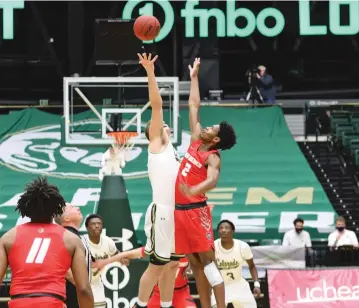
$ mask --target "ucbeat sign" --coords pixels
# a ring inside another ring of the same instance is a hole
[[[209,18],[215,19],[217,27],[216,31],[217,37],[248,37],[257,29],[263,36],[270,37],[274,37],[278,35],[283,31],[286,24],[286,18],[280,10],[272,7],[268,7],[262,10],[256,15],[249,9],[241,6],[241,1],[226,0],[226,11],[216,8],[208,9],[198,8],[199,0],[188,0],[179,15],[184,19],[185,31],[185,37],[195,37],[195,21],[198,20],[198,35],[203,38],[208,37],[209,33]],[[356,35],[359,31],[359,2],[347,0],[333,0],[329,1],[329,25],[312,25],[311,20],[310,0],[302,0],[298,2],[298,18],[299,22],[298,29],[300,35],[305,36],[326,35],[330,33],[337,35]],[[157,42],[162,40],[170,33],[175,21],[174,10],[169,0],[156,0],[152,1],[142,0],[133,0],[127,2],[124,8],[122,18],[127,19],[133,18],[132,14],[136,7],[139,6],[139,15],[154,15],[154,2],[162,8],[165,18],[161,30],[158,36],[155,40]],[[349,10],[349,22],[344,24],[341,20],[341,12],[345,10]],[[246,24],[243,28],[239,28],[236,24],[237,18],[245,18]],[[268,18],[274,19],[274,26],[270,27],[265,24]]]

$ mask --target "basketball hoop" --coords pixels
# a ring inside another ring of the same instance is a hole
[[[113,139],[112,146],[115,152],[115,154],[111,160],[114,167],[115,169],[117,165],[120,169],[120,170],[124,168],[126,164],[126,161],[128,161],[128,157],[126,157],[126,153],[127,153],[133,149],[134,145],[133,141],[131,143],[131,138],[138,136],[137,132],[123,131],[119,131],[121,132],[108,132],[108,137],[112,139]]]
[[[130,139],[137,136],[138,135],[137,132],[125,131],[121,131],[119,132],[108,132],[107,134],[111,139],[112,137],[113,141],[112,145],[113,147],[118,149],[122,149],[126,148],[130,146],[131,148],[133,147],[133,143],[130,142]]]

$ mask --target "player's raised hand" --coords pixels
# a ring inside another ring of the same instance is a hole
[[[137,56],[138,54],[139,59],[139,63],[144,67],[147,72],[150,71],[154,71],[154,63],[157,59],[158,57],[156,54],[156,56],[152,58],[152,54],[150,52],[148,55],[145,53],[142,54],[142,55],[138,53]]]
[[[200,58],[195,58],[195,60],[192,67],[190,64],[188,67],[190,72],[190,76],[191,78],[195,78],[199,76],[198,75],[200,64]]]

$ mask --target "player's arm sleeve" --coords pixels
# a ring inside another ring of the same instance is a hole
[[[94,308],[94,300],[93,295],[89,281],[89,275],[86,264],[85,251],[82,241],[78,237],[73,237],[72,241],[73,241],[75,247],[72,259],[71,269],[73,277],[75,282],[78,300],[80,307],[89,307]]]
[[[241,254],[244,259],[247,260],[253,259],[253,254],[250,248],[250,246],[246,243],[241,243],[243,244],[241,248]]]
[[[8,267],[7,254],[5,249],[4,240],[2,237],[0,240],[0,282],[1,284],[6,273],[7,267]]]

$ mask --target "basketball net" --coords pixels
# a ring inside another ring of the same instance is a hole
[[[120,174],[122,174],[122,170],[125,166],[128,159],[126,156],[132,149],[135,143],[131,142],[131,138],[135,137],[137,136],[137,132],[122,131],[120,132],[109,132],[108,135],[112,140],[112,147],[114,150],[114,155],[111,155],[110,160],[111,160],[113,165],[117,165],[120,169]]]

